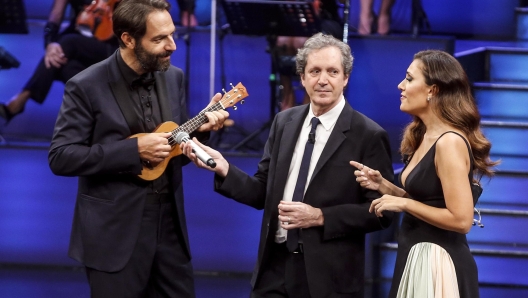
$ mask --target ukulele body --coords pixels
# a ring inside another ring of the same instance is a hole
[[[158,164],[154,166],[149,163],[143,163],[143,168],[141,173],[139,177],[144,180],[149,181],[155,180],[161,176],[165,170],[169,162],[172,158],[182,154],[181,147],[177,143],[171,146],[171,150],[168,157]],[[179,127],[176,123],[171,121],[167,121],[159,125],[153,132],[154,133],[170,132],[177,129]],[[149,134],[150,133],[139,133],[131,136],[128,138],[135,138]]]
[[[168,157],[158,164],[154,165],[148,162],[143,162],[143,168],[141,174],[137,176],[143,180],[150,181],[155,180],[161,176],[165,170],[170,160],[174,157],[182,154],[181,149],[175,138],[179,132],[185,132],[190,134],[200,127],[200,126],[208,121],[205,115],[206,112],[210,112],[224,110],[229,107],[233,107],[236,110],[235,104],[239,102],[243,104],[244,100],[248,95],[246,88],[240,82],[229,91],[225,93],[221,100],[207,107],[197,115],[180,126],[177,124],[171,121],[164,122],[157,126],[153,133],[169,132],[172,135],[168,138],[168,142],[171,146],[171,150]],[[128,138],[137,138],[148,134],[150,133],[139,133],[131,136]]]

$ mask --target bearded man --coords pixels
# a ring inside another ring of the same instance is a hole
[[[189,162],[185,156],[169,157],[174,144],[169,144],[170,133],[152,133],[161,122],[171,121],[181,124],[187,121],[183,71],[171,65],[170,56],[177,49],[174,40],[175,27],[169,12],[170,6],[166,0],[122,0],[113,14],[113,30],[121,46],[112,56],[80,73],[67,82],[62,105],[56,123],[49,153],[49,165],[55,174],[65,176],[79,176],[78,187],[69,251],[69,256],[85,265],[92,297],[195,297],[193,276],[184,209],[182,181],[182,166]],[[208,139],[208,131],[221,128],[229,113],[222,111],[206,112],[207,120],[193,135],[203,140]],[[166,169],[159,178],[148,181],[137,178],[144,168],[163,162],[169,158]],[[222,94],[215,94],[210,104],[218,103]],[[128,137],[139,133],[146,133],[132,138]]]

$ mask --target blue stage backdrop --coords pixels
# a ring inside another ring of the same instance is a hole
[[[422,4],[434,34],[457,34],[461,35],[500,38],[513,38],[515,33],[515,17],[514,8],[519,5],[520,0],[445,0],[441,1],[433,0],[421,0]],[[392,12],[392,30],[396,32],[411,32],[411,9],[413,0],[396,0]],[[53,0],[24,0],[28,18],[41,19],[46,19],[52,4]],[[209,25],[211,20],[211,0],[196,0],[196,15],[200,25]],[[350,21],[351,31],[355,31],[358,22],[359,0],[350,0]],[[175,21],[179,23],[179,10],[176,0],[168,0],[172,5],[171,13]],[[375,0],[375,12],[381,1]],[[219,19],[222,19],[222,12],[219,10]]]
[[[47,147],[0,147],[0,263],[15,263],[61,265],[77,265],[66,256],[76,189],[76,178],[55,177],[50,171],[47,162]],[[212,191],[212,174],[189,165],[185,169],[186,210],[196,270],[251,272],[255,260],[261,212],[223,198]],[[451,37],[427,37],[413,39],[404,34],[390,37],[352,37],[349,42],[356,59],[346,96],[353,107],[377,121],[390,132],[395,162],[399,159],[396,152],[401,129],[409,119],[399,111],[399,92],[396,87],[403,78],[414,53],[422,49],[437,48],[452,51],[453,46]],[[230,148],[226,142],[236,142],[265,123],[270,119],[270,90],[269,86],[270,62],[265,38],[256,36],[240,36],[228,34],[221,43],[217,40],[215,76],[215,90],[230,89],[220,80],[224,75],[227,83],[244,83],[250,95],[238,111],[229,110],[236,126],[227,129],[218,144]],[[443,1],[423,0],[423,4],[435,32],[453,35],[458,34],[493,36],[506,38],[515,34],[513,13],[517,0],[493,0]],[[41,22],[29,24],[29,35],[0,34],[0,45],[17,57],[22,63],[20,68],[0,71],[0,101],[4,101],[20,90],[43,54],[42,41],[43,22],[53,1],[25,0],[29,18],[40,18]],[[187,71],[190,77],[189,110],[191,116],[195,115],[209,103],[209,32],[201,29],[192,33],[187,45],[181,37],[177,41],[178,50],[172,57],[172,63],[185,69],[187,57],[190,67]],[[22,115],[18,116],[6,127],[2,127],[1,133],[6,137],[36,140],[49,141],[62,98],[63,85],[56,82],[45,103],[40,106],[31,101]],[[395,32],[409,30],[411,0],[398,0],[394,8]],[[250,174],[255,171],[259,157],[243,157],[233,154],[228,158]],[[259,149],[267,134],[266,130],[249,143]],[[351,21],[357,17],[357,1],[352,1]],[[200,11],[200,19],[207,23],[206,13]],[[223,45],[224,55],[220,56],[220,45]],[[200,5],[209,0],[197,0]],[[221,70],[221,58],[226,68]]]

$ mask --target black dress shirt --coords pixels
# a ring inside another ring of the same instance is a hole
[[[134,108],[135,113],[140,123],[139,127],[144,131],[134,132],[132,134],[144,132],[153,132],[162,121],[162,119],[159,101],[156,90],[155,78],[153,73],[147,73],[140,76],[125,63],[120,54],[118,54],[117,57],[119,69],[126,83],[129,88],[127,88],[130,101]],[[148,192],[150,194],[162,194],[169,193],[169,180],[166,172],[157,179],[152,181],[151,181]],[[151,81],[151,84],[145,84],[141,81]]]

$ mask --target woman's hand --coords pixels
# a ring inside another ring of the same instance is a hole
[[[371,168],[355,161],[350,161],[350,165],[358,169],[354,173],[356,177],[356,181],[364,188],[373,190],[378,191],[381,184],[383,180],[383,178],[379,171],[371,169]]]
[[[52,67],[58,68],[62,67],[62,65],[66,64],[68,59],[66,58],[62,48],[59,43],[53,42],[49,44],[48,44],[44,58],[44,62],[46,67],[48,69]]]
[[[405,211],[406,206],[409,201],[409,199],[387,195],[383,195],[382,197],[373,201],[369,209],[369,213],[375,212],[376,216],[383,217],[382,212],[384,211],[401,212]]]

